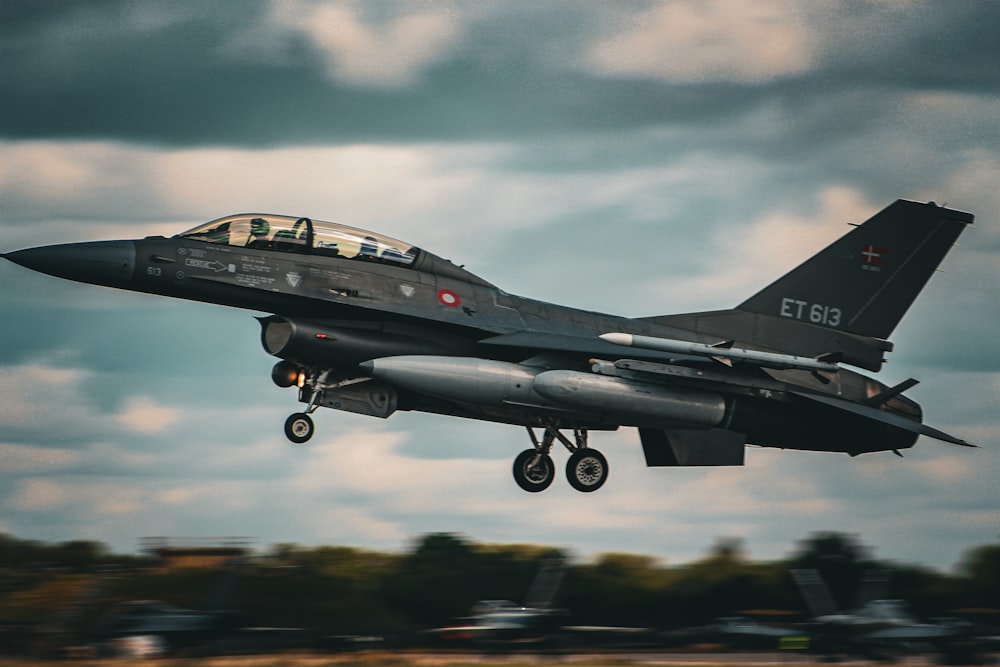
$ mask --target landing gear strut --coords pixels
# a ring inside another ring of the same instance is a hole
[[[318,407],[318,401],[323,390],[328,387],[327,382],[330,372],[329,370],[324,370],[315,378],[304,376],[300,387],[309,386],[310,398],[304,411],[290,415],[285,421],[284,430],[286,436],[293,444],[303,444],[312,438],[315,432],[315,424],[310,416]]]
[[[284,361],[276,365],[271,376],[279,386],[297,385],[299,389],[299,400],[306,403],[305,409],[288,417],[284,427],[286,437],[295,444],[302,444],[311,439],[316,431],[311,416],[319,407],[324,406],[383,417],[389,416],[395,409],[395,395],[390,388],[382,389],[375,387],[359,392],[349,388],[355,385],[370,382],[372,378],[365,376],[338,375],[334,369],[325,370],[293,368],[295,376]],[[361,409],[356,408],[361,403]]]
[[[540,441],[531,426],[526,427],[534,448],[522,451],[515,460],[513,470],[515,481],[523,489],[530,492],[539,492],[549,487],[554,477],[554,467],[550,454],[553,443],[558,440],[572,453],[566,467],[566,475],[571,486],[580,492],[594,492],[606,482],[608,471],[608,465],[604,456],[598,451],[588,447],[588,430],[574,427],[572,441],[564,435],[551,419],[541,419],[540,426],[545,429]]]

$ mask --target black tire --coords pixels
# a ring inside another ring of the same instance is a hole
[[[606,482],[608,473],[608,465],[604,456],[598,450],[587,448],[575,450],[567,462],[566,472],[567,478],[571,486],[579,492],[593,492],[600,488]]]
[[[286,437],[292,442],[296,444],[304,444],[314,435],[315,431],[314,424],[310,416],[304,413],[296,413],[289,416],[285,423],[284,428]]]
[[[544,490],[550,486],[555,476],[554,464],[550,456],[546,455],[541,456],[537,464],[533,466],[529,466],[537,453],[535,449],[529,449],[520,453],[514,461],[513,470],[514,478],[519,487],[528,492],[536,493]]]

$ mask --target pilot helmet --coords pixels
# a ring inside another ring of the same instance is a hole
[[[378,245],[378,240],[371,236],[365,236],[360,246],[359,254],[365,256],[374,257],[377,255]]]
[[[270,226],[267,220],[263,218],[253,218],[251,221],[251,234],[254,236],[267,236],[270,231]]]

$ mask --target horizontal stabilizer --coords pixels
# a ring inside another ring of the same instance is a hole
[[[874,407],[879,407],[887,403],[892,399],[920,383],[915,378],[910,378],[905,381],[893,387],[887,389],[865,400],[864,404]]]
[[[896,414],[863,404],[850,402],[824,395],[802,392],[790,392],[791,394],[800,398],[819,403],[903,430],[960,446],[971,447],[977,446],[922,423],[911,420]]]

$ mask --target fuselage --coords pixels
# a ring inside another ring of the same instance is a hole
[[[882,383],[845,369],[827,374],[721,365],[707,358],[630,348],[627,358],[679,368],[669,385],[650,388],[634,376],[604,378],[591,373],[596,363],[623,359],[623,348],[597,338],[608,331],[713,344],[719,339],[658,323],[577,309],[511,295],[451,262],[397,240],[332,223],[256,214],[225,217],[176,236],[43,247],[9,254],[7,258],[34,269],[73,280],[275,314],[263,321],[262,341],[268,352],[302,368],[336,370],[347,379],[372,374],[371,359],[401,358],[391,369],[383,362],[379,382],[391,377],[392,407],[528,425],[543,414],[567,428],[667,427],[722,428],[746,433],[748,443],[775,447],[857,453],[907,448],[917,435],[843,414],[831,419],[823,405],[797,402],[790,390],[822,394],[860,403],[886,389]],[[883,408],[920,421],[920,406],[898,395]]]

